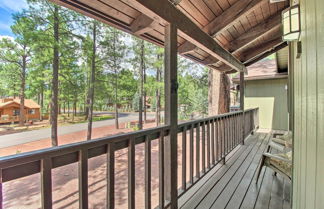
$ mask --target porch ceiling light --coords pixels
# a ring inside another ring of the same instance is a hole
[[[282,12],[282,16],[283,34],[283,40],[286,41],[291,41],[298,40],[300,35],[300,10],[299,5],[295,5],[286,9]]]

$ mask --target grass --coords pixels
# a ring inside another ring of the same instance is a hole
[[[85,123],[88,121],[86,120],[85,119],[85,115],[83,114],[77,114],[74,118],[70,115],[71,116],[67,116],[67,114],[60,114],[58,120],[59,124],[61,125],[70,124]],[[114,117],[113,115],[94,115],[93,118],[93,122],[98,121],[106,120],[111,119],[115,118]]]
[[[105,120],[112,119],[115,117],[111,115],[103,115],[101,116],[95,116],[93,117],[93,121],[100,121]]]

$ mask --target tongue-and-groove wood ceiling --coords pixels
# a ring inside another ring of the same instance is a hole
[[[281,12],[289,6],[289,1],[276,3],[272,3],[268,0],[172,0],[173,5],[184,14],[206,33],[215,39],[217,43],[243,63],[251,63],[271,51],[275,51],[276,48],[281,48],[286,45],[281,38]],[[164,27],[166,23],[160,20],[150,13],[144,13],[142,8],[137,4],[136,0],[50,0],[54,2],[82,13],[125,31],[145,39],[159,45],[163,45],[164,41]],[[179,33],[178,38],[178,52],[184,56],[189,58],[195,61],[221,71],[233,72],[232,68],[217,59],[207,51],[198,47],[186,40],[186,37]]]

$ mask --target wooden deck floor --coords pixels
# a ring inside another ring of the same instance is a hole
[[[274,176],[272,170],[267,168],[263,168],[258,184],[256,184],[256,173],[262,154],[266,148],[268,141],[270,137],[270,133],[258,132],[246,139],[246,144],[236,149],[231,156],[226,159],[226,164],[216,166],[202,179],[195,185],[184,195],[179,200],[179,205],[184,209],[191,209],[195,208],[204,209],[212,208],[217,209],[236,209],[240,208],[245,209],[263,208],[280,209],[286,209],[290,208],[290,182],[279,175]]]

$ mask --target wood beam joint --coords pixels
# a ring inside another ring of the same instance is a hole
[[[198,48],[195,45],[187,41],[186,42],[178,47],[178,53],[181,54],[186,54],[196,50]]]
[[[154,20],[144,14],[141,14],[131,23],[130,28],[133,33],[137,35],[143,34],[152,30],[153,30]]]

